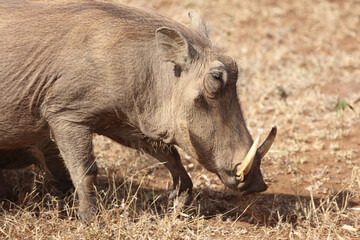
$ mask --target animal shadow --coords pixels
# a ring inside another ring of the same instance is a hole
[[[201,213],[204,217],[211,218],[221,215],[222,220],[227,221],[229,220],[246,222],[252,224],[257,224],[269,226],[274,226],[280,222],[286,222],[293,225],[297,225],[301,220],[313,217],[319,213],[329,211],[337,212],[360,204],[350,200],[354,193],[346,190],[340,191],[327,196],[318,196],[268,193],[252,194],[244,195],[227,192],[216,192],[206,189],[202,191],[202,196],[200,200],[202,206]]]

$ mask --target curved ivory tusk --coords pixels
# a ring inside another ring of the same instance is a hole
[[[273,126],[269,134],[265,140],[262,144],[258,149],[258,152],[260,156],[260,158],[263,158],[271,147],[273,143],[277,133],[277,127],[275,126]]]
[[[236,179],[239,181],[243,181],[245,176],[247,175],[251,168],[258,146],[259,141],[259,137],[257,137],[252,146],[250,149],[241,165],[237,166],[236,171]]]

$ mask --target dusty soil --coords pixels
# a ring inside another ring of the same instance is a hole
[[[269,188],[264,193],[242,196],[225,188],[216,175],[209,173],[194,159],[181,152],[183,162],[194,183],[194,212],[203,219],[206,230],[202,238],[259,238],[338,239],[360,239],[360,117],[360,2],[351,0],[343,1],[274,1],[266,0],[256,1],[246,0],[186,1],[159,0],[153,1],[131,0],[117,1],[127,4],[155,9],[185,24],[189,22],[186,12],[193,8],[203,15],[212,28],[212,40],[221,46],[237,61],[242,74],[238,88],[247,125],[252,135],[264,138],[273,124],[278,126],[278,135],[273,147],[263,160],[262,171]],[[134,187],[148,202],[158,197],[156,207],[161,213],[167,204],[167,190],[172,184],[168,171],[155,160],[139,152],[122,147],[101,136],[95,136],[95,151],[100,169],[98,189],[106,192],[111,186],[110,179],[123,186],[130,178]],[[345,99],[348,105],[337,112],[336,105],[341,99]],[[15,200],[19,206],[26,197],[17,195]],[[38,171],[33,167],[18,174],[28,177],[28,171]],[[183,238],[195,238],[199,235],[188,235],[184,233]],[[19,195],[19,180],[14,181]],[[2,173],[7,177],[16,173],[12,172]],[[120,190],[125,197],[126,190]]]

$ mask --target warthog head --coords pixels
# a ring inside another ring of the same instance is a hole
[[[209,42],[201,46],[194,41],[190,41],[187,36],[174,29],[164,27],[157,29],[156,36],[158,51],[161,59],[166,62],[174,63],[174,76],[176,83],[173,90],[170,114],[173,128],[174,142],[195,158],[208,170],[217,174],[226,186],[244,192],[259,192],[267,190],[267,186],[264,182],[260,169],[261,158],[265,155],[271,146],[276,134],[276,127],[273,128],[263,144],[259,147],[259,138],[253,141],[247,129],[242,113],[236,85],[238,80],[238,66],[230,57],[226,56],[218,49],[213,47],[208,37],[208,33],[202,20],[197,13],[189,13],[192,23],[192,29],[203,36]]]

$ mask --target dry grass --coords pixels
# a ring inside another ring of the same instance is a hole
[[[17,239],[228,239],[360,239],[360,121],[358,116],[360,109],[360,8],[359,1],[314,1],[306,0],[302,1],[200,0],[186,0],[181,2],[170,0],[145,1],[141,0],[112,1],[153,8],[184,23],[189,23],[186,12],[191,9],[198,10],[207,20],[213,28],[213,40],[227,49],[229,54],[236,59],[243,73],[239,89],[245,117],[250,131],[253,135],[265,135],[273,123],[279,127],[279,135],[262,166],[266,181],[271,186],[265,193],[241,197],[222,186],[219,179],[205,170],[194,160],[183,153],[183,162],[193,179],[196,197],[192,209],[183,212],[168,202],[166,189],[172,184],[167,170],[153,159],[138,152],[124,148],[98,135],[94,140],[100,168],[100,175],[97,186],[100,215],[105,224],[102,228],[82,225],[79,221],[75,221],[73,195],[61,198],[44,184],[42,174],[34,168],[18,171],[2,171],[2,175],[10,180],[13,195],[10,201],[2,201],[0,213],[0,238]],[[353,112],[349,107],[336,113],[336,104],[343,97],[358,113]]]

